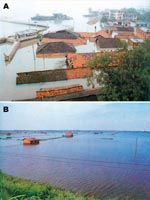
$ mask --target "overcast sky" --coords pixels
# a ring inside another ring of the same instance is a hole
[[[72,129],[89,130],[150,130],[150,103],[84,103],[80,102],[76,103],[43,103],[37,102],[39,103],[0,103],[1,112],[0,115],[0,130],[10,130],[15,129],[22,130],[27,130],[31,129],[35,130],[58,130],[67,129],[74,130]],[[9,112],[3,112],[3,106],[9,106]]]
[[[73,16],[78,15],[81,13],[87,13],[88,11],[89,6],[93,9],[99,10],[103,10],[107,8],[112,9],[117,8],[117,9],[126,7],[127,8],[131,7],[138,8],[149,8],[150,6],[150,0],[99,0],[29,0],[23,1],[15,0],[11,0],[3,1],[5,0],[0,0],[0,5],[1,9],[0,16],[2,17],[6,16],[7,17],[18,17],[20,16],[21,18],[26,17],[32,16],[32,15],[37,13],[49,15],[53,13],[54,12],[63,12],[67,14],[69,14]],[[8,3],[9,7],[9,11],[8,9],[2,9],[4,3]]]

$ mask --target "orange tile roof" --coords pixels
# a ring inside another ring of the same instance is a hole
[[[103,36],[101,37],[109,38],[112,36],[104,30],[99,30],[101,31],[93,32],[78,32],[82,38],[86,38],[87,39],[95,37],[99,35]]]
[[[114,36],[119,39],[124,39],[133,38],[137,38],[134,33],[130,32],[123,32],[121,33],[117,34],[119,35]]]
[[[116,36],[114,37],[116,38],[121,39],[125,39],[138,38],[133,35],[118,35]]]
[[[107,38],[111,38],[111,35],[107,32],[105,30],[101,30],[95,33],[97,34],[95,36],[101,35],[102,37]]]
[[[67,56],[69,66],[67,67],[74,68],[78,68],[87,67],[88,60],[89,61],[93,59],[95,58],[93,57],[99,56],[103,54],[103,55],[106,53],[102,52],[104,53],[100,52],[96,52],[98,53],[69,53]],[[121,59],[119,57],[121,54],[124,55],[124,52],[109,52],[110,55],[113,56],[114,60],[108,65],[111,66],[118,66],[118,65],[121,61]]]
[[[88,61],[99,55],[103,54],[99,52],[97,53],[80,53],[74,54],[76,53],[71,53],[67,54],[68,63],[70,66],[71,67],[76,68],[87,67],[87,61]]]
[[[86,38],[86,39],[93,36],[95,33],[96,32],[78,32],[82,38]]]
[[[59,42],[64,42],[76,45],[81,45],[86,44],[86,40],[84,38],[72,39],[55,39],[51,38],[53,39],[49,38],[42,38],[42,41],[40,42],[44,43]]]

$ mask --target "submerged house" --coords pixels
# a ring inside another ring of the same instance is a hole
[[[71,44],[70,44],[63,42],[52,42],[50,43],[46,43],[41,45],[37,47],[36,56],[39,57],[59,57],[64,56],[68,53],[75,53],[76,51],[75,47]]]
[[[69,131],[70,132],[66,132],[65,136],[68,138],[73,137],[73,132]]]
[[[105,38],[101,36],[97,36],[96,39],[96,43],[97,47],[99,50],[100,51],[104,51],[102,52],[107,51],[115,51],[119,49],[120,48],[121,48],[120,40],[116,38]]]
[[[77,33],[67,30],[60,30],[60,31],[48,33],[44,35],[43,34],[42,43],[57,42],[64,42],[73,44],[77,45],[81,45],[86,44],[86,40],[85,39],[81,37],[79,33]]]
[[[135,31],[135,35],[139,38],[145,40],[145,39],[149,39],[150,37],[150,27],[139,27],[141,28],[136,28]]]
[[[26,145],[32,145],[39,144],[39,141],[41,140],[34,138],[24,138],[23,140],[23,144]]]

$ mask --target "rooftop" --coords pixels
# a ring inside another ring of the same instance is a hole
[[[115,38],[105,38],[101,36],[98,36],[96,40],[97,46],[98,44],[100,48],[120,48],[120,43],[119,39]]]
[[[150,28],[144,27],[143,27],[139,29],[141,29],[141,30],[147,33],[150,33]]]
[[[79,32],[79,33],[82,38],[88,38],[86,39],[90,38],[94,38],[100,35],[106,38],[110,38],[112,36],[104,30],[99,30],[101,31],[93,32]]]
[[[136,38],[137,37],[133,34],[135,33],[129,32],[131,33],[127,32],[120,32],[122,33],[117,33],[119,34],[115,35],[115,38],[122,39]]]
[[[98,57],[105,54],[106,53],[100,52],[96,52],[98,53],[70,53],[67,55],[68,63],[70,66],[71,64],[73,68],[77,68],[86,67],[88,66],[88,61],[92,60],[96,57]],[[110,52],[109,55],[113,57],[113,61],[108,65],[111,66],[117,66],[119,65],[121,61],[118,57],[119,56],[123,57],[125,54],[124,52],[120,52],[116,51],[118,52]]]
[[[61,30],[59,31],[45,34],[43,37],[43,38],[47,38],[60,39],[77,39],[81,36],[79,34],[68,30]]]
[[[145,41],[142,39],[131,38],[130,40],[135,43],[143,43]]]
[[[70,44],[63,42],[53,42],[51,43],[46,43],[37,47],[37,49],[36,53],[39,54],[54,53],[66,53],[70,52],[75,53],[76,51],[75,47],[71,44]]]
[[[132,27],[118,26],[113,27],[111,28],[114,29],[116,31],[123,31],[130,32],[134,32],[134,28]]]
[[[68,66],[72,66],[74,68],[87,67],[87,61],[91,60],[95,57],[100,55],[103,53],[98,52],[96,53],[78,53],[74,54],[70,53],[67,55]]]

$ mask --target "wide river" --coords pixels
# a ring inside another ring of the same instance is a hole
[[[16,85],[16,78],[18,72],[25,72],[43,70],[49,70],[61,68],[66,68],[65,57],[55,58],[38,58],[34,57],[37,47],[36,42],[35,44],[19,49],[10,63],[5,63],[3,52],[7,55],[12,47],[12,44],[1,44],[0,47],[0,88],[1,86],[0,95],[0,101],[5,101],[18,100],[36,98],[36,91],[42,88],[67,85],[74,84],[82,84],[87,89],[87,83],[86,79],[77,79],[65,81],[61,81],[42,83],[30,84]],[[95,32],[95,25],[97,28],[97,30],[100,30],[100,26],[99,22],[93,25],[88,25],[89,18],[84,17],[80,14],[75,16],[72,20],[67,20],[60,22],[51,21],[47,22],[42,22],[50,27],[47,31],[53,32],[59,30],[67,29],[80,32],[84,31],[87,32]],[[18,31],[29,29],[27,25],[14,24],[12,23],[0,22],[0,38],[9,36],[14,34]],[[80,53],[89,52],[93,52],[97,51],[95,44],[92,42],[88,42],[87,45],[76,46],[76,52]],[[16,20],[28,22],[27,18],[20,18]],[[29,27],[35,29],[36,27]]]
[[[9,139],[5,132],[1,130],[0,137],[0,169],[5,173],[33,180],[44,182],[48,182],[59,187],[88,195],[93,195],[96,197],[101,197],[104,199],[110,197],[117,197],[121,199],[128,196],[128,199],[143,200],[150,200],[150,140],[150,132],[134,132],[112,131],[74,131],[74,137],[71,138],[61,137],[66,132],[64,131],[12,131]],[[42,139],[38,145],[28,146],[24,146],[22,143],[22,139],[29,136],[36,137]],[[56,137],[60,137],[59,139],[51,139]]]

